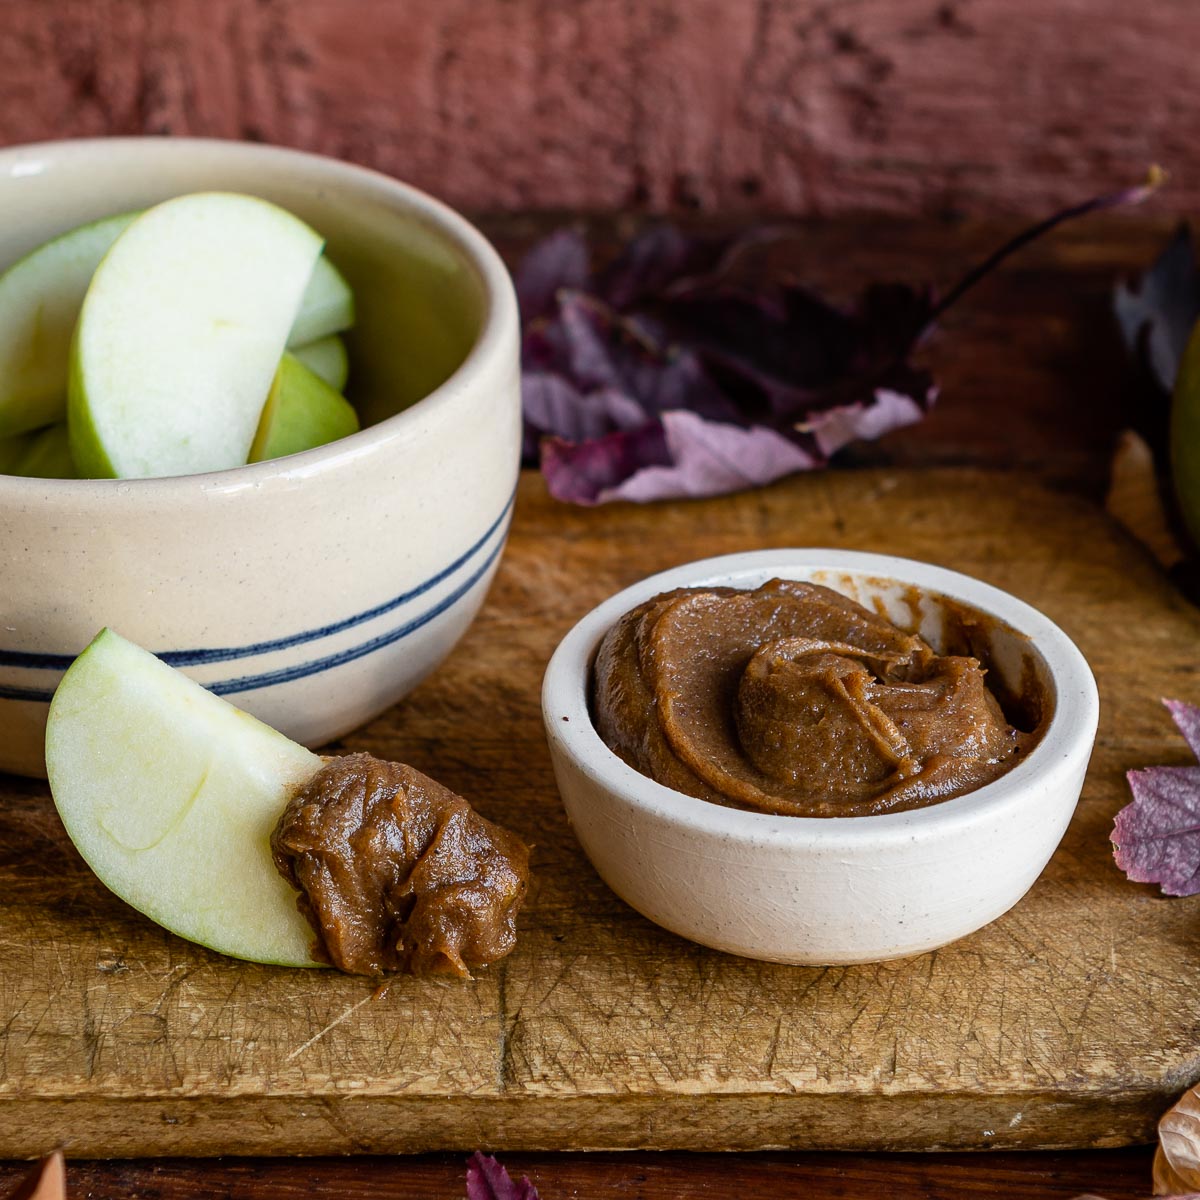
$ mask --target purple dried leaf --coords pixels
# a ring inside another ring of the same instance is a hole
[[[1117,865],[1135,882],[1159,883],[1164,894],[1178,896],[1200,893],[1200,767],[1155,767],[1126,773],[1135,800],[1117,814],[1112,835]]]
[[[552,438],[542,444],[542,469],[552,495],[564,500],[587,505],[619,500],[642,502],[675,497],[700,498],[760,486],[793,473],[823,465],[821,458],[786,436],[765,426],[742,427],[708,420],[688,411],[671,411],[638,430],[575,444]]]
[[[1200,761],[1200,707],[1177,700],[1164,699],[1163,702],[1193,753]]]
[[[609,389],[622,392],[640,404],[647,417],[669,409],[685,409],[714,417],[737,420],[737,409],[728,402],[702,368],[695,354],[678,346],[661,344],[649,327],[619,315],[600,301],[576,293],[562,295],[558,320],[566,374],[586,393]],[[553,432],[569,437],[563,430]]]
[[[522,381],[527,424],[540,434],[551,432],[572,442],[600,437],[612,432],[636,428],[646,422],[646,412],[636,400],[620,389],[606,388],[587,393],[580,392],[566,377],[547,372],[528,372]]]
[[[527,462],[536,462],[537,444],[544,435],[550,434],[570,442],[581,442],[635,429],[665,411],[680,410],[735,424],[743,419],[736,406],[725,396],[693,352],[675,345],[663,345],[649,325],[621,316],[595,297],[565,292],[560,295],[558,315],[552,320],[535,322],[525,334],[523,392],[525,423],[524,455]]]
[[[1134,882],[1158,883],[1164,895],[1185,896],[1200,893],[1200,766],[1159,767],[1128,771],[1127,776],[1134,800],[1118,812],[1111,837],[1116,863]],[[1200,708],[1179,701],[1163,700],[1195,755],[1200,744]]]
[[[1200,316],[1200,277],[1189,227],[1185,224],[1180,227],[1154,263],[1139,277],[1118,284],[1113,299],[1115,314],[1127,348],[1144,361],[1150,373],[1165,392],[1171,393],[1182,355],[1193,327]]]
[[[596,293],[616,310],[627,310],[647,300],[654,300],[670,290],[682,287],[719,269],[732,247],[736,246],[740,238],[708,238],[689,236],[676,227],[664,224],[648,228],[632,239],[621,253],[597,276]]]
[[[830,457],[845,446],[856,440],[874,440],[889,432],[919,422],[925,414],[925,407],[910,394],[883,388],[876,390],[874,404],[853,403],[826,410],[808,419],[802,430],[812,434],[822,455]],[[926,393],[932,402],[934,392],[931,379]]]
[[[540,448],[540,466],[551,495],[560,500],[585,505],[594,505],[614,496],[615,492],[624,482],[650,467],[669,466],[671,462],[662,420],[652,420],[635,430],[617,432],[598,438],[575,442],[552,436],[542,440]]]
[[[468,1161],[466,1180],[466,1200],[539,1200],[537,1190],[527,1177],[523,1176],[519,1183],[514,1183],[506,1170],[494,1157],[476,1151]]]
[[[538,451],[553,495],[583,503],[711,495],[772,481],[782,474],[819,467],[851,440],[875,438],[921,418],[938,394],[929,373],[910,365],[911,354],[938,315],[1016,249],[1071,216],[1143,198],[1159,181],[1154,174],[1145,186],[1086,201],[1026,230],[972,270],[936,305],[929,289],[897,284],[869,286],[851,309],[837,308],[800,285],[759,280],[751,290],[728,285],[745,249],[781,235],[778,229],[757,229],[732,239],[698,239],[666,226],[640,234],[599,276],[590,276],[583,239],[570,233],[538,246],[517,276],[527,319],[521,354],[526,390],[526,462]]]
[[[566,289],[580,290],[586,286],[590,276],[590,253],[586,239],[578,229],[565,227],[540,240],[524,257],[513,276],[523,322],[528,322],[552,313],[558,293]]]
[[[788,285],[755,297],[726,290],[684,297],[661,307],[674,337],[695,349],[725,393],[738,399],[745,420],[767,421],[781,428],[804,423],[817,411],[854,405],[871,405],[879,388],[908,394],[923,413],[931,406],[935,393],[929,375],[906,366],[931,305],[929,291],[894,285],[869,287],[852,310],[839,310],[798,285]]]

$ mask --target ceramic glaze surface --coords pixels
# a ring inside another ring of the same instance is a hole
[[[314,747],[364,722],[416,686],[450,651],[481,605],[507,534],[519,459],[520,413],[517,306],[506,271],[490,245],[463,218],[420,192],[378,174],[322,158],[270,147],[186,139],[113,139],[22,147],[0,152],[0,266],[75,224],[191,191],[221,189],[260,195],[294,212],[327,237],[327,252],[354,286],[360,319],[349,340],[352,368],[349,395],[370,425],[349,438],[291,457],[212,474],[147,480],[54,481],[0,476],[0,770],[42,775],[42,739],[48,699],[67,663],[107,624],[297,740]]]
[[[602,878],[630,905],[665,928],[722,951],[773,961],[814,964],[870,962],[922,953],[975,931],[1012,907],[1034,883],[1063,836],[1077,803],[1096,732],[1100,702],[1090,669],[1075,645],[1043,615],[1004,592],[948,570],[888,556],[820,549],[730,555],[695,563],[643,580],[592,611],[564,638],[547,669],[543,689],[543,714],[557,783],[574,831]],[[754,588],[775,577],[825,583],[939,644],[942,596],[995,618],[990,634],[992,668],[1016,687],[1026,671],[1034,672],[1053,712],[1032,754],[997,781],[964,796],[906,812],[854,818],[797,818],[736,810],[683,795],[640,774],[607,748],[592,725],[587,703],[591,666],[600,639],[622,614],[660,592],[679,587],[718,585]]]

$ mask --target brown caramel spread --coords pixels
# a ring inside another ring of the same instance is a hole
[[[671,788],[716,803],[784,815],[859,816],[912,808],[957,796],[986,784],[1012,768],[1037,740],[1010,725],[976,657],[937,654],[927,643],[831,589],[811,583],[774,580],[754,591],[727,588],[683,589],[657,596],[625,615],[607,634],[599,649],[594,675],[593,716],[600,736],[627,764]]]
[[[270,839],[277,869],[299,891],[298,906],[317,934],[316,957],[346,972],[376,976],[394,972],[447,973],[469,978],[471,968],[486,966],[509,954],[515,944],[515,919],[528,884],[528,847],[514,834],[484,819],[462,798],[411,767],[360,754],[330,760],[288,804]]]

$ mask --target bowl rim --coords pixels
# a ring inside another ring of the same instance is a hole
[[[198,152],[225,156],[226,161],[291,163],[310,179],[323,177],[334,187],[353,185],[356,193],[387,200],[442,237],[474,271],[484,294],[479,331],[461,364],[437,388],[398,413],[343,438],[297,454],[210,472],[142,478],[62,479],[31,478],[0,473],[0,502],[16,499],[36,486],[40,499],[76,503],[85,497],[108,498],[119,488],[121,494],[150,494],[189,488],[205,493],[254,488],[280,476],[309,476],[362,457],[407,436],[409,428],[498,370],[507,370],[520,325],[514,285],[498,252],[477,228],[456,210],[420,189],[371,168],[288,147],[218,138],[146,136],[72,138],[0,148],[0,179],[52,170],[65,159],[83,159],[100,151],[107,160],[118,154],[166,163]]]
[[[1090,753],[1099,718],[1099,694],[1091,669],[1074,642],[1039,610],[1005,591],[967,575],[922,561],[871,552],[817,548],[796,548],[734,553],[691,562],[651,575],[614,594],[580,619],[559,643],[545,671],[541,696],[546,735],[592,782],[621,801],[673,824],[702,834],[756,844],[826,849],[861,848],[864,842],[892,843],[951,833],[981,820],[993,821],[1054,774],[1070,774],[1080,755]],[[788,578],[788,570],[810,573],[822,569],[894,581],[957,600],[1000,620],[1026,638],[1048,672],[1055,694],[1054,713],[1039,742],[1025,759],[1000,778],[958,797],[902,812],[844,817],[801,817],[737,809],[687,795],[655,781],[628,765],[601,739],[591,719],[587,696],[593,659],[601,638],[621,615],[660,592],[688,586],[757,586],[773,577]]]

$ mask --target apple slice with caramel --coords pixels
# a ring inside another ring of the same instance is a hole
[[[135,908],[178,935],[234,957],[291,967],[328,963],[348,972],[376,976],[399,971],[463,976],[506,955],[514,946],[516,917],[527,888],[529,850],[518,836],[484,819],[462,798],[410,767],[360,754],[322,760],[110,630],[103,630],[67,670],[50,706],[45,758],[53,799],[71,840],[104,885]]]

